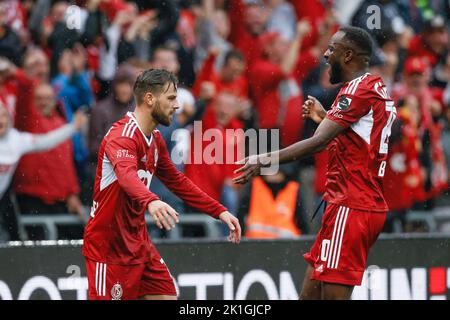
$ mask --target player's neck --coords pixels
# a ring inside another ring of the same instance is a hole
[[[368,69],[360,69],[352,72],[349,72],[346,77],[345,76],[344,82],[348,82],[361,76],[368,72]]]
[[[150,136],[152,132],[156,127],[157,123],[153,118],[147,111],[140,108],[136,108],[133,113],[139,126],[143,132],[146,136]]]

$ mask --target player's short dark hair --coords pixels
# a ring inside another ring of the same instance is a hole
[[[361,54],[371,57],[373,52],[373,41],[371,37],[367,31],[361,28],[352,26],[345,26],[347,27],[342,27],[338,30],[345,33],[344,38],[352,43],[360,50],[361,50]]]
[[[145,93],[150,92],[154,94],[160,94],[165,86],[169,83],[173,84],[175,87],[177,84],[177,79],[175,75],[170,72],[166,70],[160,69],[148,69],[140,73],[135,82],[133,90],[136,99],[138,104],[142,102],[143,97]]]
[[[228,64],[229,60],[232,59],[236,59],[242,62],[245,62],[245,60],[244,56],[239,50],[235,49],[231,49],[225,54],[224,61],[224,65]]]

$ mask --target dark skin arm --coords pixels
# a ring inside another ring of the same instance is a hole
[[[238,169],[234,173],[241,173],[241,175],[233,179],[233,182],[239,184],[245,184],[252,177],[260,174],[260,171],[262,167],[270,166],[278,161],[280,164],[297,160],[303,157],[312,155],[317,152],[321,151],[326,148],[329,142],[346,129],[345,128],[333,121],[326,118],[322,120],[313,137],[298,142],[281,150],[262,155],[252,156],[237,163],[245,165]]]

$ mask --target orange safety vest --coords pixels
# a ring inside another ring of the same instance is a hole
[[[248,238],[263,238],[267,239],[280,238],[290,238],[297,237],[302,234],[295,224],[295,216],[296,206],[299,184],[294,181],[289,182],[284,189],[280,191],[274,200],[273,194],[269,187],[266,185],[261,177],[257,177],[253,179],[249,212],[246,223],[246,231],[245,236]]]

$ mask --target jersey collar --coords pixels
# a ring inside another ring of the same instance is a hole
[[[139,125],[139,124],[136,118],[135,117],[134,113],[130,112],[127,112],[127,116],[131,118],[136,124],[137,127],[141,133],[147,144],[150,146],[152,142],[153,138],[153,133],[151,133],[150,140],[147,137],[144,133]]]

